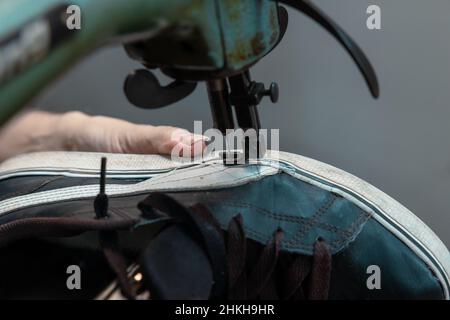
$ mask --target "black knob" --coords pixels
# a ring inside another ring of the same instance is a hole
[[[279,98],[279,87],[277,83],[273,82],[270,85],[269,89],[265,90],[263,93],[264,96],[270,97],[272,103],[274,103],[278,102]]]
[[[236,96],[232,91],[229,98],[231,105],[258,105],[264,97],[269,97],[273,103],[277,102],[279,98],[279,88],[276,82],[271,83],[268,89],[266,89],[264,83],[258,82],[252,82],[245,91],[247,91]]]

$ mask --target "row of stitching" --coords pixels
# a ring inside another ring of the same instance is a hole
[[[260,174],[263,172],[257,172],[252,174],[251,174],[234,180],[232,184],[233,185],[237,185],[239,182],[247,180],[254,177],[258,176],[265,177]],[[191,177],[183,179],[168,181],[163,181],[159,183],[155,183],[150,185],[150,187],[157,186],[161,184],[162,184],[184,180],[188,180],[194,178],[199,177],[201,176],[197,176],[195,177]],[[209,184],[204,184],[200,187],[203,189],[203,188],[214,187],[220,187],[221,185],[218,186],[217,183],[213,183]],[[204,177],[212,175],[220,172],[224,172],[225,170],[220,170],[222,171],[217,171],[211,172],[207,174],[202,175],[202,177]],[[229,186],[226,184],[222,186]],[[225,169],[227,170],[228,169],[230,168]]]
[[[347,242],[347,240],[363,222],[371,217],[371,215],[360,209],[361,214],[352,224],[348,230],[339,230],[344,233],[339,238],[332,241],[328,241],[328,244],[334,249],[338,248]],[[282,245],[286,248],[297,249],[312,250],[313,245],[303,242],[299,239],[295,242],[291,241],[282,241]],[[268,241],[268,237],[262,233],[246,225],[245,229],[249,231],[253,238],[262,242]],[[321,207],[318,211],[321,209],[326,212],[332,205],[337,197],[333,197],[330,201]],[[317,222],[315,226],[318,226]],[[224,228],[223,224],[221,228]],[[299,236],[297,234],[295,237]]]
[[[311,244],[300,242],[294,244],[290,244],[286,241],[282,241],[281,244],[282,247],[288,249],[303,249],[303,250],[311,252],[313,249],[313,245]],[[269,239],[267,236],[256,230],[246,225],[245,228],[246,232],[254,238],[254,239],[259,241],[263,243],[266,243]],[[330,245],[334,251],[338,246],[333,242],[337,242],[335,241],[331,242],[330,241]]]
[[[290,241],[282,241],[282,246],[287,249],[297,249],[312,250],[314,246],[305,242],[299,241],[293,243]],[[362,214],[353,222],[351,228],[346,230],[349,235],[353,234],[360,225],[366,221],[371,218],[371,215],[360,209]],[[254,239],[258,240],[264,243],[270,239],[266,235],[246,225],[244,229],[248,230],[248,233],[252,235]],[[335,240],[326,242],[331,246],[333,250],[337,249],[343,245],[347,242],[348,238],[339,238]]]
[[[156,185],[165,183],[169,183],[183,181],[195,178],[204,177],[218,173],[224,172],[230,169],[228,168],[223,168],[223,169],[210,172],[202,174],[179,179],[171,180],[158,181],[159,178],[160,179],[164,178],[164,175],[158,177],[158,179],[155,178],[148,180],[151,181],[155,181],[158,183],[152,183],[149,185]],[[173,171],[170,171],[165,175],[170,176],[170,174],[173,174]],[[142,182],[140,183],[145,183],[146,181]],[[203,169],[201,168],[195,168],[198,169]]]
[[[348,231],[327,223],[323,222],[318,222],[314,223],[311,218],[298,217],[287,215],[278,214],[271,212],[271,211],[248,205],[244,205],[234,204],[224,203],[226,204],[220,203],[224,206],[232,208],[246,208],[254,210],[261,212],[265,216],[272,219],[279,221],[283,221],[295,223],[301,223],[308,226],[312,227],[315,225],[321,229],[340,234],[340,235],[345,236],[349,236]]]
[[[360,210],[363,214],[358,217],[352,224],[351,228],[350,228],[346,230],[350,236],[353,235],[356,230],[357,229],[364,223],[369,219],[371,218],[371,215],[367,213],[360,209]],[[327,244],[331,246],[332,248],[336,249],[348,242],[348,237],[339,237],[339,238],[332,241],[328,241]],[[300,242],[298,243],[293,244],[289,244],[285,247],[291,248],[294,248],[299,245],[301,246],[304,242]]]
[[[258,211],[259,212],[266,216],[274,219],[286,221],[291,222],[303,222],[311,219],[309,218],[289,215],[282,213],[278,213],[265,209],[255,206],[251,204],[240,202],[233,202],[235,203],[228,202],[224,201],[226,202],[221,202],[224,206],[236,208],[246,208]]]
[[[311,223],[311,225],[308,225],[300,227],[296,235],[295,235],[286,243],[295,243],[299,241],[311,228],[317,224],[317,219],[321,216],[326,213],[333,204],[337,198],[333,193],[332,196],[330,200],[329,200],[317,210],[315,214],[313,215],[314,219]]]

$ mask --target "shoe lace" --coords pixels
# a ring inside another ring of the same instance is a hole
[[[226,297],[233,300],[256,299],[299,299],[322,300],[327,299],[329,294],[332,257],[329,247],[323,239],[319,238],[314,242],[312,256],[296,254],[282,250],[282,243],[284,232],[281,228],[277,229],[266,245],[262,245],[258,242],[252,240],[247,237],[242,216],[238,214],[230,220],[225,232],[214,216],[206,206],[200,203],[187,207],[166,195],[158,193],[154,193],[138,205],[145,214],[152,216],[156,213],[155,209],[175,218],[178,222],[184,221],[191,226],[191,230],[199,234],[210,260],[215,280],[212,297]]]
[[[314,243],[312,256],[295,254],[280,250],[284,233],[281,228],[276,230],[269,242],[263,246],[247,238],[242,216],[238,215],[231,219],[226,232],[222,232],[226,246],[228,277],[228,298],[232,300],[257,299],[264,299],[324,300],[328,299],[330,283],[332,256],[328,245],[322,238],[318,238]],[[203,205],[200,211],[197,205],[195,211],[201,214],[206,221],[219,229],[219,224],[212,214]]]

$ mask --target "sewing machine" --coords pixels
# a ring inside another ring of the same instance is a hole
[[[281,41],[288,26],[288,13],[282,3],[297,9],[316,21],[336,38],[349,53],[360,69],[374,98],[379,96],[379,88],[376,75],[366,56],[352,39],[324,13],[309,1],[299,0],[244,0],[75,0],[68,3],[63,0],[5,0],[0,3],[0,125],[28,102],[47,85],[82,57],[105,44],[123,44],[130,57],[141,62],[145,68],[132,72],[125,81],[124,92],[131,103],[139,107],[149,109],[164,107],[185,98],[194,91],[199,81],[206,81],[214,126],[224,134],[227,128],[257,129],[261,127],[257,106],[264,97],[269,97],[273,103],[278,100],[279,90],[276,82],[267,86],[251,79],[249,69],[276,47]],[[81,28],[72,30],[66,25],[71,13],[67,9],[70,4],[77,5],[81,10]],[[150,69],[158,69],[175,80],[167,86],[162,87]]]
[[[107,267],[97,256],[71,250],[69,246],[38,247],[34,237],[74,236],[89,231],[98,233],[105,256],[127,298],[136,298],[133,286],[144,278],[149,285],[152,298],[239,298],[301,298],[306,284],[309,299],[449,299],[450,267],[448,250],[431,230],[408,210],[376,188],[350,174],[320,162],[293,154],[283,153],[277,159],[270,154],[264,159],[258,159],[248,166],[223,168],[215,157],[206,164],[184,166],[159,156],[131,156],[135,161],[129,161],[128,155],[109,153],[111,176],[106,174],[106,158],[102,158],[99,194],[97,188],[96,162],[101,155],[93,153],[67,154],[63,152],[25,155],[5,162],[0,168],[0,186],[5,196],[0,207],[2,245],[30,236],[36,243],[7,248],[3,272],[14,284],[14,293],[27,294],[30,287],[42,285],[36,279],[51,274],[56,262],[84,259],[85,267],[94,274],[93,287],[79,291],[85,298],[102,286],[99,275],[108,280]],[[145,68],[133,72],[125,79],[124,92],[131,103],[141,108],[152,109],[167,106],[188,96],[200,81],[206,82],[215,127],[224,134],[228,128],[257,129],[261,127],[257,106],[265,96],[276,102],[280,93],[275,82],[267,86],[251,79],[250,68],[272,51],[281,41],[288,26],[288,13],[282,4],[289,5],[315,20],[341,43],[359,67],[372,95],[378,97],[379,87],[376,75],[366,56],[352,39],[322,11],[306,0],[106,0],[1,0],[0,5],[0,126],[76,61],[103,45],[122,44],[131,58],[140,61]],[[135,241],[133,250],[140,258],[142,275],[135,263],[127,269],[119,249],[117,235],[119,231],[135,237],[141,230],[146,240],[158,232],[152,241]],[[368,287],[368,266],[381,268],[386,279],[380,292]],[[68,9],[73,4],[81,9],[81,28],[69,28],[67,22],[74,13]],[[255,269],[247,275],[247,253],[259,243],[261,255],[250,264]],[[168,86],[161,86],[151,69],[159,69],[174,80]],[[39,252],[36,270],[27,278],[31,256],[22,252]],[[108,299],[118,290],[117,282],[102,291],[101,299]],[[68,295],[71,291],[58,286],[66,281],[57,280],[58,285],[44,287]],[[283,281],[281,290],[274,284],[277,278]],[[223,231],[228,233],[226,252]],[[293,263],[278,263],[284,257]],[[15,266],[27,267],[25,273]],[[273,274],[278,268],[282,277]],[[168,223],[161,229],[159,223]]]

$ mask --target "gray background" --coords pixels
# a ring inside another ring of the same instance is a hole
[[[264,82],[277,81],[281,89],[281,101],[276,105],[265,102],[259,107],[265,128],[280,128],[281,150],[302,154],[339,167],[366,180],[398,200],[424,220],[441,238],[446,244],[450,246],[450,148],[449,107],[450,93],[450,0],[424,0],[371,1],[357,0],[315,0],[321,7],[352,35],[368,55],[376,68],[381,84],[381,98],[377,101],[372,100],[360,74],[347,54],[330,35],[306,17],[291,11],[291,23],[285,39],[277,49],[253,69],[254,78]],[[128,59],[121,48],[108,48],[97,53],[84,61],[48,90],[37,100],[36,105],[54,111],[77,109],[93,114],[115,116],[142,123],[177,125],[192,130],[194,120],[202,120],[207,124],[211,123],[205,88],[202,84],[193,95],[178,104],[156,111],[139,110],[128,103],[122,92],[123,81],[128,72],[139,66]],[[380,4],[382,12],[382,31],[369,31],[366,27],[366,10],[369,4]]]

